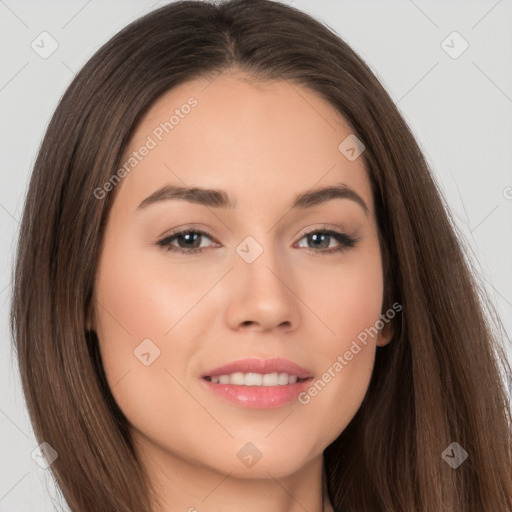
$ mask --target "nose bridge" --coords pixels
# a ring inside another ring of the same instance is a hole
[[[237,323],[255,322],[266,328],[271,328],[285,322],[294,323],[295,305],[289,282],[292,278],[289,265],[287,265],[284,248],[275,243],[274,230],[247,236],[236,248],[238,260],[234,277],[235,281],[234,286],[239,287],[234,295],[238,298],[234,307],[237,312]]]
[[[273,229],[265,233],[262,232],[248,236],[237,246],[236,251],[241,261],[239,261],[243,273],[248,275],[248,278],[262,283],[266,286],[272,287],[278,283],[283,286],[275,274],[280,275],[286,267],[284,257],[282,250],[276,243]]]

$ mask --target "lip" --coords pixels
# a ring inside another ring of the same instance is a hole
[[[292,384],[273,386],[248,386],[214,383],[201,378],[201,382],[212,392],[223,399],[236,405],[241,407],[257,409],[274,409],[285,405],[297,400],[298,395],[309,387],[313,378],[309,378]]]
[[[313,377],[313,373],[288,359],[280,358],[260,359],[262,358],[250,357],[252,358],[241,359],[233,361],[227,364],[208,371],[201,375],[201,378],[217,376],[231,374],[236,372],[249,373],[256,373],[267,374],[276,372],[281,373],[286,373],[296,376],[301,379],[307,379]]]
[[[298,395],[308,387],[313,379],[312,372],[287,359],[279,358],[265,359],[250,358],[237,360],[211,370],[201,375],[201,381],[205,387],[218,396],[241,407],[260,409],[273,409],[290,403],[296,400]],[[267,374],[272,373],[287,373],[302,379],[292,384],[272,386],[250,386],[215,383],[205,378],[229,374],[238,372]]]

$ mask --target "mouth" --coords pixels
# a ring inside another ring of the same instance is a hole
[[[298,395],[307,388],[314,377],[310,371],[289,360],[280,358],[268,359],[249,358],[249,359],[238,360],[210,371],[201,376],[201,380],[208,390],[224,400],[241,407],[245,407],[257,409],[271,409],[287,405],[297,400]]]
[[[294,379],[303,380],[313,377],[313,373],[307,369],[290,360],[278,357],[267,359],[253,357],[249,358],[235,360],[229,363],[206,372],[201,375],[202,378],[208,378],[213,381],[214,378],[218,378],[221,383],[253,386],[254,385],[283,385],[288,384],[290,379],[295,383]],[[284,381],[286,377],[289,381]],[[234,382],[230,382],[233,378]]]
[[[256,373],[252,373],[234,372],[236,373],[202,377],[206,380],[213,383],[227,385],[250,386],[257,386],[268,387],[289,385],[311,379],[311,377],[306,378],[302,378],[292,374],[275,372],[266,374]]]

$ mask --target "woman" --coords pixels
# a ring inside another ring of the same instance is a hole
[[[489,328],[474,280],[421,152],[398,110],[368,67],[339,37],[307,15],[277,2],[232,0],[217,5],[194,1],[176,2],[155,11],[126,27],[94,55],[69,87],[50,124],[34,169],[21,226],[12,320],[23,385],[35,434],[59,455],[50,467],[72,511],[236,510],[491,511],[512,509],[510,410],[504,384],[511,373],[501,346]]]

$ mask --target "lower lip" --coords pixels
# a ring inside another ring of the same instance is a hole
[[[208,387],[214,393],[230,402],[242,407],[261,409],[270,409],[277,408],[296,400],[298,395],[308,387],[312,378],[309,378],[292,384],[272,386],[250,386],[236,385],[215,383],[205,379],[201,379]]]

